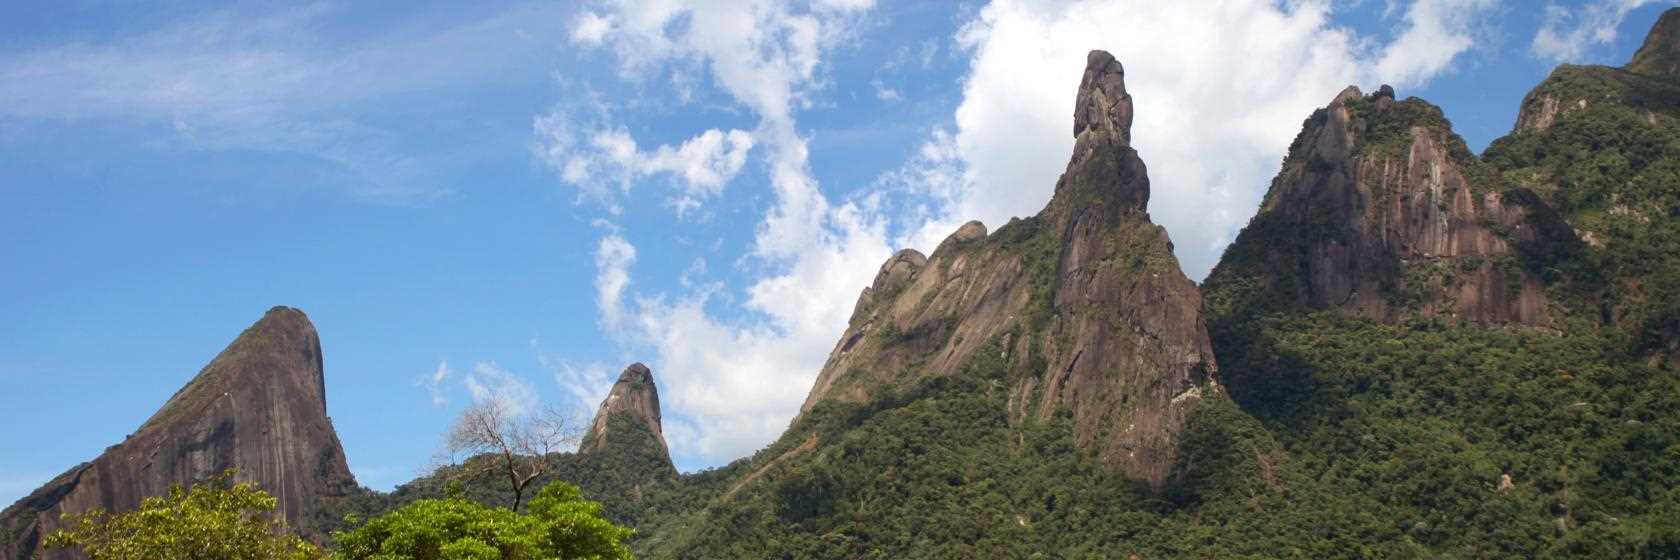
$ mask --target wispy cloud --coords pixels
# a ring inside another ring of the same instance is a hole
[[[437,366],[432,373],[423,375],[416,379],[415,384],[426,390],[434,407],[445,407],[448,403],[448,399],[445,393],[446,381],[453,375],[453,371],[449,366],[447,360],[440,360]]]
[[[107,122],[169,132],[162,146],[203,150],[249,150],[301,154],[339,165],[360,179],[353,192],[369,199],[399,202],[433,198],[447,192],[427,179],[430,175],[420,159],[399,149],[392,132],[358,119],[359,109],[388,96],[497,80],[542,52],[542,47],[564,41],[563,32],[532,23],[560,17],[556,8],[522,8],[441,27],[422,20],[348,43],[322,34],[319,30],[341,14],[327,4],[287,5],[273,9],[232,8],[189,17],[155,29],[121,30],[107,40],[71,42],[0,54],[0,121],[54,123]]]
[[[1552,62],[1581,62],[1593,47],[1605,45],[1615,40],[1618,27],[1630,12],[1656,0],[1594,0],[1573,8],[1552,4],[1546,6],[1545,19],[1531,42],[1530,51],[1535,57]]]
[[[494,402],[504,404],[513,415],[520,416],[535,411],[540,401],[537,391],[528,380],[499,366],[496,362],[489,361],[475,363],[473,368],[461,381],[475,403]]]

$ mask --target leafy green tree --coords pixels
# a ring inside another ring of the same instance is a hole
[[[285,532],[282,524],[268,515],[277,508],[277,500],[248,482],[232,484],[234,471],[230,470],[188,490],[178,485],[172,487],[167,497],[148,497],[136,511],[114,514],[98,509],[64,516],[70,528],[57,530],[46,538],[46,548],[78,549],[93,560],[118,559],[178,560],[199,559],[232,560],[313,560],[326,558],[325,553],[309,542]]]
[[[583,499],[577,487],[563,482],[552,482],[541,489],[522,515],[506,508],[487,506],[461,498],[419,500],[372,520],[357,530],[335,534],[337,549],[335,557],[344,560],[526,560],[549,559],[627,559],[633,557],[622,542],[634,533],[602,518],[600,504]]]

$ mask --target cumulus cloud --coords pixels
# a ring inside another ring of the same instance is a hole
[[[1530,45],[1530,51],[1535,57],[1552,62],[1580,62],[1592,47],[1609,44],[1616,38],[1618,27],[1628,14],[1635,9],[1654,2],[1654,0],[1597,0],[1572,9],[1553,4],[1547,6],[1545,18]]]
[[[821,86],[818,71],[822,53],[846,35],[872,2],[851,0],[823,2],[804,7],[774,1],[760,0],[701,8],[690,2],[608,4],[602,7],[615,24],[598,44],[615,54],[622,78],[638,81],[668,71],[674,76],[705,75],[724,94],[759,119],[751,137],[762,149],[774,201],[756,229],[750,256],[765,273],[748,288],[744,307],[763,321],[728,322],[706,311],[724,287],[715,283],[692,282],[679,294],[639,294],[624,309],[625,341],[653,349],[668,403],[672,433],[694,436],[671,439],[675,452],[708,461],[728,460],[762,446],[784,430],[815,376],[834,337],[844,326],[852,300],[890,250],[881,221],[855,204],[831,204],[809,171],[807,143],[796,127],[795,114]],[[625,148],[624,138],[613,138],[597,151]],[[607,275],[613,262],[598,262],[598,274]]]
[[[493,361],[475,363],[473,369],[461,380],[475,403],[495,402],[507,407],[506,409],[515,416],[522,416],[535,410],[540,400],[536,391],[530,383],[520,376],[502,368]]]
[[[703,200],[721,194],[728,183],[740,172],[754,143],[752,135],[745,131],[711,129],[688,139],[678,146],[661,145],[652,150],[643,150],[632,136],[623,128],[601,128],[582,135],[575,133],[568,114],[557,109],[533,119],[533,129],[537,137],[533,150],[540,160],[560,175],[561,179],[604,201],[614,185],[623,192],[629,190],[635,181],[648,176],[670,175],[677,185],[676,193],[670,198],[670,203],[680,214],[698,207]]]
[[[1186,274],[1202,278],[1251,214],[1302,120],[1346,85],[1418,87],[1447,68],[1447,62],[1472,47],[1473,28],[1490,6],[1486,1],[1419,1],[1405,11],[1406,28],[1387,45],[1376,45],[1331,22],[1329,6],[1317,3],[1231,2],[1214,11],[1190,2],[1090,1],[1050,4],[1001,0],[988,5],[959,35],[958,44],[973,56],[952,130],[934,131],[920,153],[887,179],[917,188],[935,200],[926,224],[907,239],[912,246],[929,248],[961,222],[978,218],[994,228],[1013,216],[1033,215],[1047,202],[1072,147],[1071,118],[1074,94],[1089,49],[1110,50],[1124,65],[1136,108],[1133,143],[1150,169],[1152,218],[1168,228]]]

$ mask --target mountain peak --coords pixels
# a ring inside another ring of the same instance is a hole
[[[1078,90],[1074,118],[1074,134],[1076,138],[1088,130],[1095,132],[1109,132],[1115,134],[1123,145],[1129,145],[1133,113],[1132,100],[1125,87],[1123,65],[1110,54],[1101,50],[1093,50],[1088,54],[1086,67]]]
[[[277,499],[277,514],[293,527],[311,532],[315,516],[331,498],[344,495],[356,486],[341,445],[326,413],[321,349],[316,330],[302,310],[275,306],[234,340],[131,435],[90,462],[75,466],[0,514],[0,537],[20,536],[17,541],[0,541],[6,557],[26,557],[39,545],[40,538],[61,526],[60,515],[96,508],[118,511],[136,508],[144,497],[166,494],[171,484],[193,484],[230,468],[236,468],[238,480],[254,482]],[[45,551],[43,558],[72,558],[68,551]]]
[[[1649,32],[1643,44],[1625,68],[1633,72],[1655,76],[1669,76],[1680,75],[1680,8],[1671,8],[1662,14]]]
[[[1145,166],[1130,145],[1133,114],[1132,99],[1125,86],[1123,65],[1107,52],[1093,49],[1088,55],[1087,62],[1076,97],[1074,119],[1075,146],[1066,170],[1058,182],[1050,207],[1056,222],[1071,218],[1088,207],[1101,206],[1106,213],[1145,212],[1149,196],[1149,185]]]
[[[601,453],[611,448],[626,445],[645,447],[668,459],[668,448],[662,434],[662,421],[658,393],[651,369],[638,361],[626,367],[600,406],[580,446],[580,453],[587,454]]]

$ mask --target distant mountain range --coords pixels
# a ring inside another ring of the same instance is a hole
[[[1560,66],[1524,99],[1514,130],[1479,155],[1471,153],[1438,107],[1385,86],[1369,94],[1350,86],[1306,118],[1258,210],[1201,287],[1182,274],[1166,231],[1149,220],[1149,174],[1130,136],[1133,107],[1120,60],[1093,50],[1076,96],[1074,153],[1043,211],[996,227],[966,223],[929,254],[903,250],[881,265],[788,431],[762,451],[718,469],[679,475],[669,458],[653,371],[639,363],[625,369],[584,434],[579,452],[549,455],[549,478],[575,482],[615,520],[636,527],[639,556],[675,558],[1680,557],[1680,8],[1664,14],[1626,67]],[[65,511],[135,507],[141,497],[233,467],[277,497],[287,525],[319,540],[350,512],[364,517],[443,492],[455,466],[381,494],[356,487],[325,409],[319,341],[301,311],[276,307],[242,335],[129,438],[0,512],[0,545],[8,558],[28,558]],[[498,504],[512,491],[489,477],[466,480],[466,496]]]

